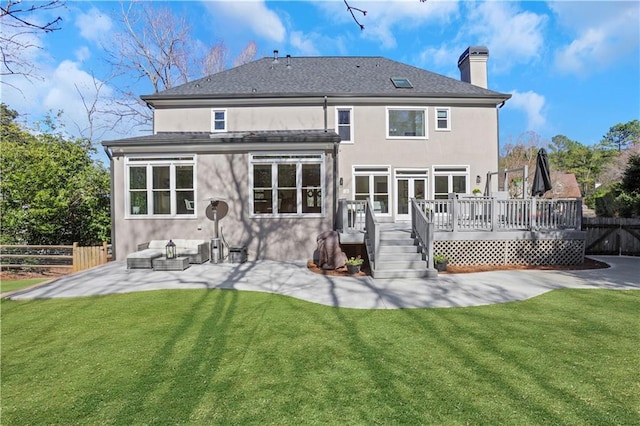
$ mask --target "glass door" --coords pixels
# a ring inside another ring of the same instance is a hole
[[[428,171],[405,171],[401,170],[396,171],[395,184],[395,221],[411,221],[411,198],[426,199],[427,181],[427,177]]]

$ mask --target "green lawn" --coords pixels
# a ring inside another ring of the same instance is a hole
[[[560,290],[523,302],[473,308],[376,311],[331,308],[272,294],[220,291],[160,291],[77,299],[2,302],[2,424],[74,424],[91,425],[114,424],[438,424],[535,425],[544,424],[583,425],[638,424],[640,417],[640,291]]]
[[[0,280],[0,293],[2,293],[14,291],[29,287],[36,284],[50,280],[48,279],[43,279],[37,278],[39,279],[10,280],[9,281],[5,280]]]

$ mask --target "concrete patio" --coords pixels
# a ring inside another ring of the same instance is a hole
[[[112,262],[105,265],[56,279],[42,285],[12,293],[8,297],[14,300],[84,297],[144,291],[175,289],[220,289],[264,292],[288,296],[329,306],[362,309],[390,309],[476,306],[524,300],[555,289],[568,288],[593,288],[624,290],[640,288],[640,257],[595,256],[591,257],[612,266],[606,269],[545,271],[535,270],[500,271],[463,274],[443,274],[434,279],[381,279],[325,276],[308,271],[305,261],[291,262],[259,261],[236,264],[210,264],[194,265],[183,271],[127,270],[124,262]]]

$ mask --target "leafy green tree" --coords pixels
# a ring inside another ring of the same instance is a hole
[[[615,149],[619,152],[626,148],[640,143],[640,121],[636,119],[625,123],[620,123],[612,126],[606,135],[602,139],[601,143],[605,148]]]
[[[2,217],[1,242],[6,243],[49,244],[69,244],[76,242],[83,244],[92,244],[110,239],[109,174],[103,165],[92,158],[93,149],[88,141],[81,139],[71,139],[56,130],[55,119],[45,120],[46,130],[33,133],[21,128],[15,121],[19,114],[2,104],[1,129],[0,171],[3,177],[0,183],[0,210]]]
[[[577,181],[580,186],[583,196],[587,196],[594,191],[600,175],[605,166],[609,161],[612,156],[611,151],[600,146],[588,147],[563,135],[557,135],[552,138],[550,146],[549,160],[554,169],[560,171],[567,173],[574,173]]]
[[[636,155],[633,155],[630,157],[622,178],[622,189],[626,192],[630,194],[637,193],[635,194],[640,194],[640,154]]]

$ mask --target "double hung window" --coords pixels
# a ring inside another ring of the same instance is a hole
[[[336,129],[341,138],[341,143],[354,143],[353,113],[353,107],[336,107]]]
[[[426,139],[428,130],[426,118],[426,108],[394,107],[387,107],[387,139]]]
[[[212,132],[223,132],[227,131],[227,113],[225,109],[221,109],[219,110],[212,110]]]
[[[451,120],[450,115],[451,113],[450,108],[435,108],[436,130],[440,131],[451,130]]]
[[[127,196],[125,201],[126,207],[126,216],[130,217],[149,216],[161,216],[166,217],[194,215],[195,189],[195,162],[194,157],[158,158],[131,158],[126,159],[126,178]]]
[[[323,214],[324,196],[324,154],[283,155],[265,154],[252,154],[250,158],[250,185],[252,189],[252,214],[261,216],[288,215],[319,215]]]

